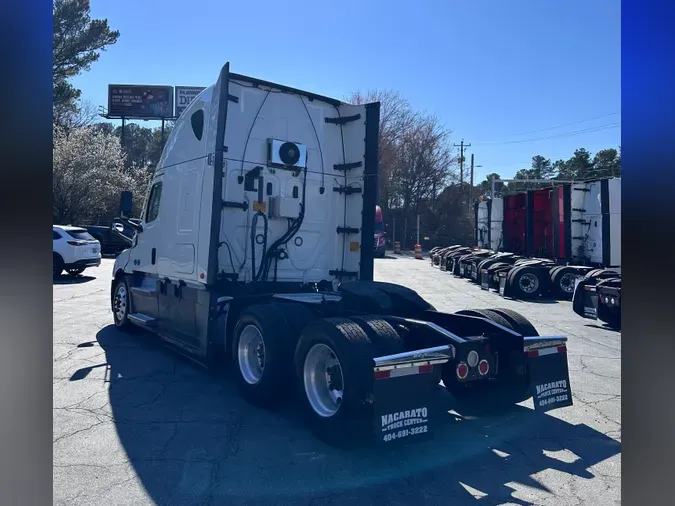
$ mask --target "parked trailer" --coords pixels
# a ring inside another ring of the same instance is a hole
[[[575,281],[597,266],[620,266],[620,179],[614,178],[584,183],[561,186],[506,196],[504,200],[504,242],[515,252],[526,252],[499,262],[489,262],[481,266],[469,267],[478,271],[471,277],[485,289],[494,288],[506,296],[520,298],[534,298],[544,295],[570,299],[573,295]],[[495,202],[491,207],[491,214],[495,214]]]
[[[217,82],[195,98],[176,122],[152,179],[140,222],[128,221],[129,201],[124,199],[118,222],[135,228],[135,242],[115,260],[110,302],[116,327],[127,330],[139,327],[153,332],[190,357],[207,365],[230,364],[243,397],[265,409],[288,401],[297,390],[309,425],[319,437],[339,445],[368,436],[384,444],[428,438],[443,413],[433,405],[439,380],[461,405],[484,405],[494,408],[533,397],[536,411],[572,405],[564,336],[541,337],[523,316],[504,310],[446,313],[438,311],[412,290],[395,284],[373,282],[373,231],[378,160],[379,103],[352,105],[312,93],[230,72],[226,63]],[[284,123],[288,138],[278,138],[278,125]]]

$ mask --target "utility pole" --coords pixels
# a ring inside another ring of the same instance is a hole
[[[464,149],[465,147],[469,147],[471,146],[470,142],[469,144],[464,144],[464,140],[462,140],[459,145],[455,144],[454,143],[454,147],[460,147],[460,187],[463,183],[463,179],[464,175],[463,173],[464,161]]]
[[[416,245],[419,245],[420,243],[420,216],[418,213],[417,218],[417,238]]]
[[[471,209],[472,203],[472,198],[474,182],[474,155],[472,152],[471,157],[471,164],[470,177],[469,198],[469,206]]]

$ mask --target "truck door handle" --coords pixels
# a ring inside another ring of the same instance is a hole
[[[156,248],[152,248],[151,253],[151,261],[152,265],[154,265],[156,261]]]

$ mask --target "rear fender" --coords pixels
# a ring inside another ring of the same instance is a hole
[[[443,313],[434,311],[427,311],[424,315],[424,321],[404,318],[384,317],[393,325],[402,325],[410,330],[406,340],[406,349],[410,350],[450,344],[454,347],[453,357],[449,359],[455,362],[468,362],[467,358],[471,351],[476,351],[480,358],[488,361],[490,377],[499,374],[499,356],[509,356],[522,351],[522,335],[487,319],[473,316]],[[476,368],[470,368],[468,376],[463,381],[473,381],[481,378]]]
[[[431,322],[443,328],[446,333],[453,335],[458,336],[464,340],[478,336],[494,337],[510,341],[518,345],[522,342],[519,334],[508,328],[502,326],[485,318],[435,311],[426,311],[423,315],[424,320]]]

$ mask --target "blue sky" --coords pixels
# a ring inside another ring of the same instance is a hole
[[[355,90],[390,89],[401,92],[416,109],[435,114],[453,133],[453,140],[471,143],[466,158],[475,153],[477,182],[488,172],[498,172],[505,178],[530,165],[531,157],[538,154],[554,159],[570,157],[576,148],[584,147],[593,152],[620,144],[620,111],[620,0],[434,0],[413,2],[372,0],[310,1],[283,2],[266,0],[244,2],[216,1],[92,0],[92,18],[107,18],[111,27],[122,32],[118,42],[104,53],[91,69],[72,81],[94,105],[106,105],[108,83],[208,86],[214,82],[223,63],[230,60],[232,71],[339,98]]]

